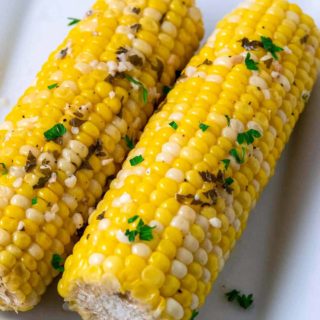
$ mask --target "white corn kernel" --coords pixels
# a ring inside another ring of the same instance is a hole
[[[42,248],[38,245],[38,244],[34,243],[28,248],[28,253],[32,256],[37,260],[41,260],[44,256],[44,252]]]
[[[80,229],[83,226],[84,222],[82,215],[79,213],[75,213],[72,217],[73,222],[76,227],[76,229]]]
[[[31,201],[26,197],[22,195],[18,194],[15,194],[11,199],[10,204],[16,206],[26,209],[31,206]]]
[[[196,294],[192,294],[192,301],[190,306],[191,310],[194,310],[198,308],[199,306],[199,299],[197,295]]]
[[[189,232],[190,226],[188,220],[187,220],[181,216],[175,216],[172,220],[170,224],[172,226],[180,230],[185,234],[187,234]]]
[[[208,260],[208,256],[206,252],[203,248],[200,248],[196,251],[195,256],[195,260],[201,264],[202,265],[206,265],[206,264]]]
[[[177,214],[190,222],[191,224],[194,223],[194,222],[196,218],[196,212],[190,207],[186,205],[182,205],[179,209]]]
[[[18,178],[13,182],[12,186],[15,188],[20,188],[23,182],[23,179],[24,178],[20,177]]]
[[[29,219],[38,224],[42,224],[44,222],[44,218],[43,214],[39,211],[35,209],[31,208],[30,208],[26,210],[26,218]]]
[[[173,159],[174,159],[172,155],[168,153],[159,153],[156,157],[156,161],[158,162],[162,162],[170,164],[171,162],[172,164]]]
[[[167,300],[166,309],[166,313],[170,316],[175,320],[179,320],[183,318],[184,314],[184,310],[180,303],[175,300],[176,299],[168,298]]]
[[[151,254],[151,249],[146,244],[142,243],[137,243],[132,246],[132,254],[134,254],[141,257],[146,258],[148,258]]]
[[[184,247],[194,253],[195,252],[197,251],[199,247],[199,243],[197,239],[190,234],[189,234],[185,237],[184,242]]]
[[[205,283],[209,283],[211,279],[211,272],[206,268],[203,269],[202,279]]]
[[[86,146],[82,143],[76,140],[70,140],[68,145],[70,149],[74,151],[76,154],[82,158],[85,158],[88,154],[88,150],[87,146]]]
[[[105,257],[103,254],[99,253],[93,253],[89,258],[89,264],[92,265],[98,265],[102,264],[103,261]]]
[[[187,275],[188,271],[186,265],[178,260],[173,260],[171,267],[171,274],[178,278],[178,279],[182,279],[183,278]]]
[[[109,219],[103,218],[105,219],[100,220],[98,224],[98,229],[101,231],[108,229],[111,223]]]
[[[193,254],[188,250],[182,247],[178,249],[176,257],[177,259],[186,265],[188,265],[192,263],[193,261]]]
[[[64,183],[67,188],[74,188],[77,182],[77,179],[75,175],[71,175],[71,176],[64,180]]]
[[[172,168],[168,170],[166,174],[166,177],[175,181],[179,183],[183,182],[184,180],[184,173],[180,169]]]
[[[166,142],[162,147],[162,153],[168,153],[175,157],[179,155],[181,150],[181,148],[178,143],[172,142]]]
[[[222,223],[220,219],[216,217],[213,218],[209,220],[209,221],[212,227],[220,229],[222,227]]]
[[[197,215],[195,222],[206,232],[208,231],[209,227],[209,222],[207,218],[201,215]]]

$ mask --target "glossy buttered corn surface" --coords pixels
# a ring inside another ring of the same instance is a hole
[[[90,318],[90,308],[79,292],[83,286],[89,291],[105,292],[107,300],[113,293],[131,301],[152,319],[182,319],[189,320],[204,303],[213,283],[247,224],[248,215],[274,172],[276,163],[308,99],[319,69],[319,33],[312,19],[303,13],[297,5],[280,0],[259,0],[246,2],[222,20],[200,53],[193,58],[158,113],[151,117],[136,148],[132,150],[106,195],[90,218],[90,223],[83,236],[66,262],[63,277],[59,284],[59,293],[86,318]],[[141,157],[138,164],[131,162],[137,157]],[[115,313],[110,308],[109,313],[112,319]]]
[[[90,213],[103,192],[108,178],[116,173],[133,143],[139,136],[157,101],[161,98],[164,86],[168,86],[174,81],[176,71],[183,68],[199,44],[203,31],[200,13],[191,0],[182,1],[176,0],[98,0],[84,18],[75,27],[57,50],[53,52],[37,76],[35,84],[27,89],[0,128],[0,310],[27,310],[36,304],[48,285],[59,272],[59,260],[71,246],[72,236],[83,228]],[[58,256],[58,264],[54,261]]]

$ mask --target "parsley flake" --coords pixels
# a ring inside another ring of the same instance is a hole
[[[234,157],[237,163],[239,164],[243,164],[245,161],[245,152],[246,150],[243,146],[242,149],[242,153],[241,157],[236,149],[231,149],[229,153],[232,157]]]
[[[252,70],[257,71],[259,70],[258,63],[259,62],[257,62],[252,59],[251,58],[251,54],[249,53],[248,52],[245,59],[245,63],[248,70]]]
[[[51,261],[51,264],[54,269],[60,272],[64,272],[63,259],[59,254],[53,254]]]
[[[172,88],[168,86],[164,86],[163,89],[163,94],[166,95],[172,90]]]
[[[274,44],[271,38],[267,37],[261,36],[261,40],[263,48],[267,51],[270,52],[274,59],[277,60],[279,59],[277,55],[277,52],[281,52],[285,50],[284,49]]]
[[[47,141],[54,140],[58,138],[63,136],[67,131],[67,130],[63,124],[59,123],[58,123],[48,130],[44,132],[44,137],[45,137]]]
[[[237,301],[237,302],[242,308],[247,309],[253,304],[253,294],[245,295],[246,294],[241,294],[240,291],[236,290],[233,290],[225,294],[229,302]]]
[[[0,165],[1,165],[3,170],[2,171],[2,175],[4,175],[8,174],[8,170],[5,163],[0,163]]]
[[[48,85],[48,89],[51,90],[58,87],[58,83],[54,83],[50,85]]]
[[[132,223],[136,221],[139,217],[140,216],[136,215],[128,219],[128,223]]]
[[[240,291],[236,290],[233,290],[225,294],[225,295],[227,298],[229,302],[232,302],[237,299],[237,298],[240,294]]]
[[[37,198],[38,197],[34,197],[33,199],[32,197],[32,205],[36,205],[38,201]]]
[[[135,166],[143,162],[144,160],[143,156],[141,155],[139,155],[129,160],[131,165],[131,166]]]
[[[192,313],[190,320],[194,320],[199,314],[199,311],[197,310],[193,310]]]
[[[177,130],[178,126],[178,124],[174,121],[173,121],[169,123],[169,127],[170,126],[175,130]]]
[[[243,144],[245,143],[248,145],[252,144],[254,142],[255,138],[259,138],[261,137],[261,133],[258,131],[253,129],[249,129],[249,130],[245,132],[239,133],[237,137],[237,141],[239,144]]]
[[[130,82],[134,84],[139,86],[141,88],[142,92],[142,97],[144,104],[147,104],[148,100],[148,91],[146,87],[139,81],[128,75],[125,75],[125,78]]]
[[[81,20],[77,18],[68,17],[67,19],[71,21],[68,23],[68,26],[71,26],[76,24],[80,22]]]
[[[210,126],[203,123],[200,123],[199,127],[204,133]]]
[[[225,171],[226,170],[229,168],[230,163],[230,159],[224,159],[220,161],[224,164]]]
[[[225,183],[229,186],[234,182],[234,179],[230,177],[229,177],[225,179]]]
[[[128,148],[131,150],[134,148],[134,144],[133,140],[128,137],[128,136],[127,134],[124,138],[125,141]]]
[[[151,226],[145,224],[141,217],[137,225],[136,229],[132,230],[127,229],[124,235],[128,237],[129,242],[135,242],[137,235],[141,241],[151,241],[153,238],[152,230],[156,228],[154,227],[149,227]],[[137,220],[140,217],[136,215],[137,216],[131,217],[133,218],[128,219],[128,223],[132,223]]]

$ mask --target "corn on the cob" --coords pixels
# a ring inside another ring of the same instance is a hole
[[[117,177],[89,220],[90,224],[65,265],[66,270],[59,284],[59,293],[86,319],[191,319],[210,291],[213,283],[246,225],[249,213],[274,171],[275,165],[308,98],[319,68],[319,33],[312,19],[303,13],[299,7],[282,0],[259,0],[248,2],[223,19],[206,45],[191,61],[160,111],[151,118],[137,146],[129,155]],[[138,163],[131,161],[140,155]]]
[[[26,91],[0,128],[0,167],[2,174],[0,179],[0,306],[2,310],[28,310],[36,304],[48,285],[58,273],[53,267],[60,269],[59,260],[70,245],[72,237],[87,221],[88,213],[102,194],[108,178],[117,172],[127,152],[132,147],[132,140],[136,140],[151,113],[156,102],[162,95],[163,89],[174,81],[176,71],[181,70],[198,46],[203,33],[201,16],[193,0],[98,0],[84,18],[71,32],[59,48],[53,53],[38,75],[35,84]]]

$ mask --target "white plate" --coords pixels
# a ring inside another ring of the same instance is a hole
[[[229,261],[214,287],[214,291],[208,299],[206,305],[201,311],[198,320],[318,320],[320,316],[320,241],[319,237],[320,217],[320,150],[319,146],[320,130],[320,82],[318,82],[308,107],[298,124],[290,144],[280,162],[275,176],[265,191],[256,208],[252,213],[246,232],[236,247]],[[51,51],[60,43],[67,32],[67,17],[81,17],[93,0],[57,0],[53,1],[27,0],[0,0],[0,97],[7,97],[12,105],[32,81],[35,75]],[[31,312],[16,315],[12,313],[0,313],[0,320],[75,320],[80,318],[76,315],[62,310],[62,300],[56,295],[56,282],[43,298],[42,303]],[[240,2],[236,0],[197,0],[205,16],[207,34],[212,31],[217,21]],[[246,293],[254,293],[255,303],[252,309],[245,311],[227,302],[224,296],[225,290],[239,288]],[[318,0],[296,1],[320,23],[320,6]],[[8,111],[8,107],[0,106],[0,115],[4,116]]]

